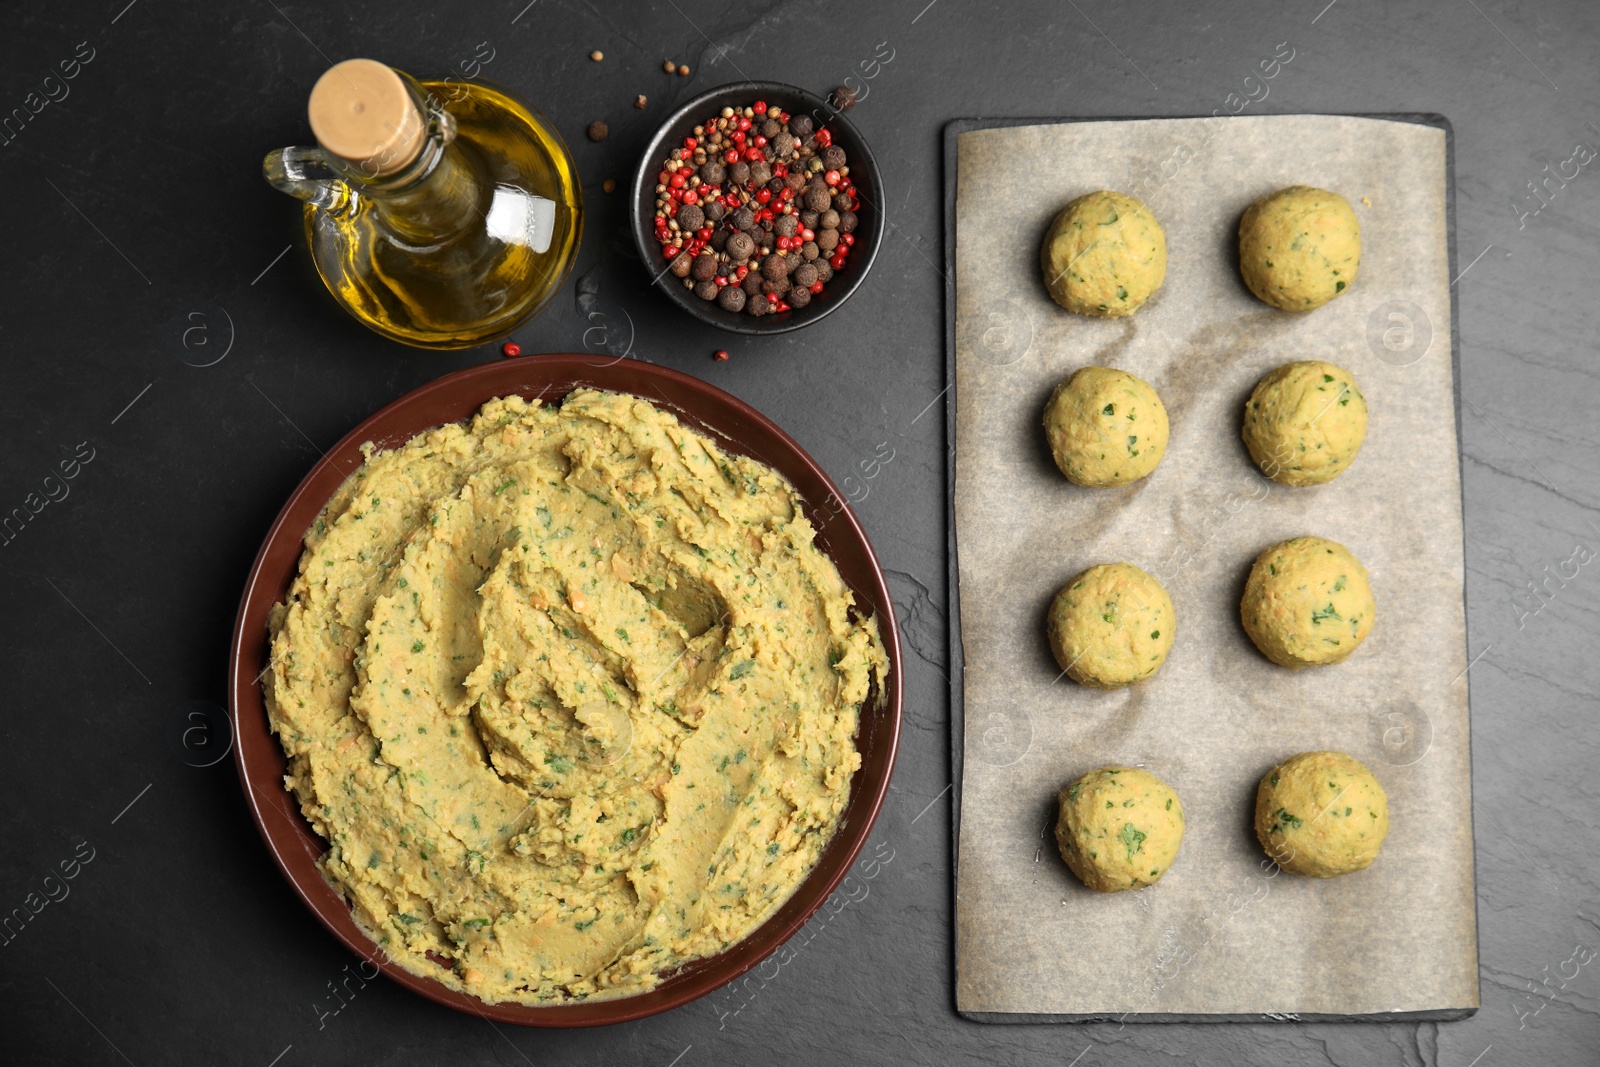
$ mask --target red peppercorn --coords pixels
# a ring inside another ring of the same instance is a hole
[[[727,164],[731,165],[738,162],[740,158],[740,153],[736,150],[729,150],[725,155],[724,159]]]
[[[714,279],[715,283],[719,288],[727,286],[729,284],[729,280],[727,277],[718,275]]]
[[[511,341],[507,341],[502,346],[502,353],[504,357],[511,358],[520,356],[522,351],[519,345]]]
[[[758,114],[764,114],[768,111],[768,106],[766,102],[758,99],[754,104],[752,108],[753,111]]]
[[[780,312],[786,312],[791,310],[790,305],[785,301],[780,299],[775,302],[774,307],[775,311]]]
[[[686,150],[691,151],[696,148],[698,143],[696,139],[692,137],[686,137],[683,142],[683,148]]]
[[[809,287],[810,292],[814,294],[819,294],[823,291],[824,285],[823,281],[818,280]]]
[[[802,244],[815,240],[815,234],[813,230],[809,228],[802,228],[799,232]]]
[[[663,255],[665,259],[670,260],[676,257],[680,253],[681,248],[675,245],[668,244],[663,247]]]
[[[705,226],[696,232],[696,237],[703,241],[708,241],[714,233],[714,227],[710,226]]]
[[[671,188],[678,189],[683,187],[686,183],[687,179],[681,170],[672,174],[668,183]]]
[[[755,147],[751,147],[745,150],[745,159],[750,162],[758,162],[764,159],[764,155],[760,149]]]
[[[737,120],[737,129],[741,132],[747,131],[751,128],[752,122],[750,118],[742,116]]]
[[[830,265],[836,271],[842,269],[845,264],[845,257],[842,253],[836,255],[828,261]]]
[[[670,172],[664,170],[658,173],[658,184],[662,185],[666,185],[671,177]]]
[[[837,186],[840,180],[840,176],[838,170],[827,170],[824,175],[824,180],[827,185],[831,187]]]
[[[729,353],[725,350],[719,349],[714,352],[714,359],[717,361],[727,361],[729,358]]]
[[[768,143],[767,137],[758,134],[754,140],[754,144],[759,148],[764,148]]]
[[[681,199],[683,203],[692,205],[698,203],[699,199],[698,195],[695,190],[685,190]]]
[[[854,234],[844,234],[839,238],[845,246],[852,246],[854,242]]]
[[[816,139],[818,143],[824,147],[831,146],[832,142],[831,132],[827,128],[823,128],[816,131]]]
[[[780,192],[780,198],[784,201],[789,201],[793,200],[796,194],[794,189],[785,186]]]
[[[770,201],[772,194],[770,189],[762,186],[755,194],[755,198],[760,204],[765,204]]]

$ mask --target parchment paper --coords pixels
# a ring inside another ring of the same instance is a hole
[[[958,136],[955,274],[955,505],[964,708],[957,879],[957,1006],[964,1013],[994,1022],[1076,1017],[1464,1015],[1478,1006],[1459,470],[1452,378],[1446,133],[1404,122],[1329,116],[1272,116],[1201,120],[1102,121],[978,130]],[[1239,624],[1238,604],[1252,558],[1268,544],[1308,532],[1345,543],[1369,569],[1378,608],[1372,636],[1345,664],[1295,672],[1258,654]],[[1293,752],[1345,750],[1372,767],[1389,794],[1392,828],[1378,860],[1368,871],[1329,881],[1290,876],[1266,861],[1251,828],[1255,788],[1264,771]],[[1082,772],[1112,762],[1149,768],[1175,787],[1189,814],[1180,856],[1158,886],[1108,896],[1087,891],[1061,862],[1052,835],[1058,788]],[[1062,679],[1044,640],[1045,609],[1059,586],[1085,566],[1129,560],[1160,578],[1177,606],[1177,641],[1167,662],[1149,681],[1121,691],[1095,692]],[[1072,197],[1105,187],[1141,197],[1166,229],[1170,260],[1164,288],[1132,318],[1093,321],[1056,308],[1039,279],[1038,246],[1051,217]],[[1360,276],[1349,292],[1311,314],[1282,313],[1255,300],[1239,281],[1235,233],[1241,212],[1256,196],[1293,183],[1335,189],[1354,205],[1364,233]],[[1257,472],[1239,438],[1243,403],[1258,377],[1283,362],[1324,358],[1351,370],[1370,403],[1369,436],[1352,468],[1322,488],[1280,488]],[[1120,490],[1075,488],[1055,470],[1039,423],[1047,394],[1059,380],[1088,363],[1123,368],[1151,382],[1170,411],[1172,442],[1153,476]]]

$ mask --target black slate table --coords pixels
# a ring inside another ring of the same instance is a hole
[[[0,1058],[9,1063],[163,1064],[702,1063],[1423,1064],[1455,1067],[1596,1062],[1600,1027],[1600,829],[1594,771],[1600,749],[1600,448],[1594,298],[1599,281],[1600,9],[1577,0],[1479,0],[1117,4],[1093,2],[663,3],[545,0],[440,5],[96,0],[6,11],[0,48],[0,213],[3,217],[0,515],[26,509],[0,537],[6,701],[0,719],[5,860],[0,867],[0,918],[25,909],[0,935]],[[1284,41],[1297,53],[1250,112],[1442,112],[1454,122],[1469,615],[1483,1010],[1457,1023],[985,1026],[958,1019],[952,1001],[947,654],[941,128],[957,116],[1208,114]],[[659,362],[709,379],[775,418],[835,476],[856,475],[858,510],[888,570],[904,635],[908,686],[903,747],[892,793],[865,854],[879,859],[860,891],[813,919],[794,958],[685,1008],[637,1024],[586,1032],[526,1032],[450,1012],[363,973],[283,883],[247,816],[219,719],[228,636],[245,571],[272,516],[321,451],[383,402],[448,370],[500,356],[495,348],[435,356],[388,344],[329,307],[293,243],[298,207],[263,184],[259,160],[270,147],[307,142],[304,96],[329,63],[361,54],[431,77],[475,70],[523,94],[554,119],[577,157],[589,209],[579,266],[547,312],[515,334],[525,351],[596,351]],[[690,94],[748,76],[826,91],[888,52],[852,114],[884,163],[890,235],[865,288],[823,324],[782,338],[736,339],[690,322],[648,286],[605,178],[625,182],[655,121]],[[599,117],[613,132],[598,145],[582,134]],[[661,72],[666,57],[693,68],[688,78]]]

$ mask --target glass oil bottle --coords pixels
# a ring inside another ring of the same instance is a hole
[[[502,90],[477,81],[419,81],[372,60],[353,59],[330,67],[313,89],[308,110],[318,146],[277,149],[265,157],[264,174],[274,188],[304,200],[305,233],[315,267],[336,301],[358,320],[386,337],[425,349],[467,348],[505,335],[538,312],[563,283],[576,257],[583,222],[581,189],[571,155],[548,119]]]

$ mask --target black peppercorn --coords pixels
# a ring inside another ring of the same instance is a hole
[[[787,295],[786,299],[792,309],[800,309],[806,307],[811,301],[813,295],[809,289],[796,284]]]
[[[749,296],[753,296],[760,293],[763,283],[763,279],[759,272],[751,271],[743,280],[740,284],[744,292]]]
[[[785,255],[785,260],[788,267],[788,271],[792,275],[795,269],[799,267],[805,260],[798,250],[790,250]]]
[[[680,252],[670,263],[670,270],[673,275],[679,278],[686,278],[690,273],[692,266],[691,257]]]
[[[766,280],[773,281],[787,277],[788,267],[786,260],[780,255],[774,253],[767,256],[762,260],[761,271]]]
[[[836,194],[834,201],[834,208],[841,213],[854,210],[855,206],[855,201],[847,194],[841,192]]]
[[[755,214],[748,206],[741,206],[732,213],[731,224],[738,231],[749,231],[755,227]]]
[[[675,217],[681,231],[686,232],[699,230],[704,226],[705,218],[704,213],[698,205],[685,205],[680,207]]]
[[[815,229],[837,229],[840,221],[840,216],[838,212],[832,209],[822,212],[819,216],[818,223]],[[682,213],[680,208],[680,218]]]
[[[807,210],[801,212],[799,216],[802,226],[809,229],[813,229],[817,228],[820,216],[817,212]]]
[[[777,217],[775,221],[775,231],[781,236],[787,237],[794,236],[800,225],[799,220],[792,214],[785,214]]]
[[[770,310],[771,302],[765,294],[758,292],[750,295],[746,307],[746,312],[755,317],[759,317],[765,314]]]
[[[755,255],[756,247],[754,239],[748,234],[741,232],[737,232],[728,237],[726,244],[726,252],[733,261],[740,264],[748,262]]]
[[[836,110],[843,111],[851,109],[856,103],[859,95],[857,90],[847,85],[840,85],[831,92],[830,99],[832,105]]]
[[[782,277],[774,280],[767,281],[763,286],[763,290],[771,295],[781,297],[790,291],[792,284],[787,277]]]
[[[691,275],[696,281],[703,282],[713,279],[717,275],[718,259],[713,253],[703,252],[693,260]]]
[[[597,142],[604,140],[608,135],[609,132],[607,123],[597,120],[590,123],[587,129],[587,134],[590,140]]]
[[[808,188],[804,196],[804,201],[806,208],[819,213],[828,210],[831,204],[831,199],[827,187],[814,185]]]
[[[847,164],[847,155],[839,145],[831,145],[822,150],[821,157],[826,170],[838,170]]]
[[[804,187],[806,180],[804,175],[798,171],[791,171],[784,177],[784,183],[787,188],[792,190],[798,192]]]
[[[710,240],[711,247],[717,252],[722,252],[729,241],[731,236],[730,231],[725,228],[721,228],[714,231]]]
[[[839,223],[838,228],[841,233],[852,233],[856,228],[859,219],[854,211],[844,211],[839,214]]]
[[[820,250],[826,253],[831,253],[839,243],[839,235],[836,229],[822,229],[816,232],[816,242]]]
[[[695,285],[694,294],[701,299],[709,301],[717,299],[721,290],[712,280],[704,280]]]
[[[703,183],[719,187],[725,176],[725,170],[722,162],[708,161],[700,166],[698,173]]]
[[[783,127],[776,119],[768,118],[763,124],[761,128],[761,133],[770,140],[774,138],[782,131]]]
[[[798,137],[803,138],[813,133],[814,125],[812,118],[808,115],[798,115],[791,118],[789,122],[790,130]]]
[[[819,259],[813,264],[818,272],[818,280],[827,283],[833,276],[833,270],[830,264],[824,259]]]
[[[727,177],[733,184],[742,186],[750,180],[750,166],[746,163],[741,161],[730,165],[727,170]]]
[[[707,219],[713,223],[721,221],[728,213],[727,207],[718,199],[714,199],[705,205],[704,210],[704,214]]]
[[[718,298],[719,305],[725,310],[736,313],[744,309],[747,297],[744,290],[734,285],[723,287]]]
[[[781,159],[790,156],[797,144],[797,140],[793,134],[785,131],[779,133],[771,139],[770,143],[776,157]]]
[[[765,185],[772,179],[772,171],[770,165],[765,161],[755,163],[749,167],[750,180],[758,186]]]
[[[792,278],[796,286],[808,288],[817,281],[817,270],[811,262],[803,262],[792,274]]]
[[[819,249],[814,240],[806,242],[802,247],[801,252],[803,258],[808,261],[817,259],[821,254]]]

